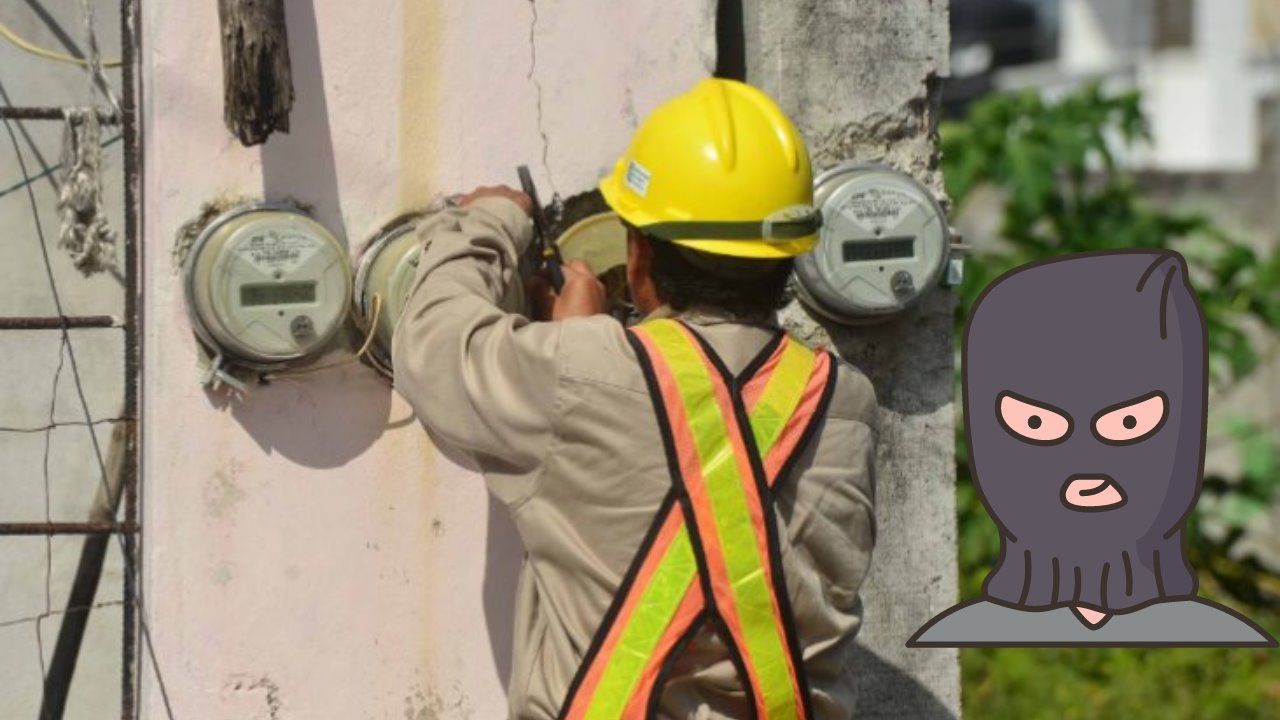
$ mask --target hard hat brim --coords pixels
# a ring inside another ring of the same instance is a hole
[[[705,253],[737,257],[774,260],[792,258],[811,251],[817,244],[820,235],[815,234],[783,240],[767,240],[760,238],[726,239],[722,238],[684,238],[668,240],[675,244]],[[598,187],[609,207],[628,223],[643,232],[645,226],[661,224],[665,220],[651,216],[642,209],[633,194],[620,187],[617,172],[602,179]]]

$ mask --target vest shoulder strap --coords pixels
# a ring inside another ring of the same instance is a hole
[[[691,329],[674,320],[648,322],[631,330],[628,336],[645,371],[674,482],[606,615],[573,682],[561,712],[561,718],[639,718],[653,715],[663,677],[679,650],[705,621],[722,632],[759,719],[812,717],[806,679],[780,561],[773,493],[822,417],[835,385],[834,359],[827,353],[815,353],[781,332],[739,376],[733,378],[713,351]]]

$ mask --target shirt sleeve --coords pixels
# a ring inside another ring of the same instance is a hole
[[[430,217],[418,230],[423,244],[415,282],[395,329],[392,350],[396,390],[408,401],[433,438],[469,455],[490,478],[493,491],[508,502],[518,489],[504,489],[493,478],[520,476],[540,467],[550,441],[558,375],[557,354],[560,335],[559,323],[538,323],[510,310],[524,306],[519,263],[532,238],[531,221],[515,203],[504,198],[482,198],[464,207],[445,210]]]

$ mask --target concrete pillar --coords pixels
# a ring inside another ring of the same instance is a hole
[[[796,305],[785,314],[789,328],[808,341],[834,346],[844,358],[864,369],[874,381],[881,406],[877,489],[878,531],[872,570],[862,594],[866,615],[851,669],[859,678],[858,718],[947,718],[959,714],[959,677],[956,650],[908,650],[903,644],[920,625],[956,601],[954,481],[954,379],[952,331],[953,296],[946,290],[934,290],[915,311],[878,326],[844,327],[816,320]],[[949,73],[948,3],[936,0],[822,2],[818,0],[746,0],[745,38],[747,79],[772,94],[796,122],[808,141],[818,171],[847,159],[886,162],[910,173],[941,194],[936,133],[942,78]]]

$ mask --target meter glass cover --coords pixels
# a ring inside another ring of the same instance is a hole
[[[242,306],[248,307],[268,305],[315,303],[316,299],[316,282],[290,282],[284,283],[248,284],[240,286],[240,302]]]
[[[914,257],[914,238],[908,237],[894,237],[877,240],[855,240],[845,242],[842,247],[843,258],[844,262],[869,261],[910,258]]]

